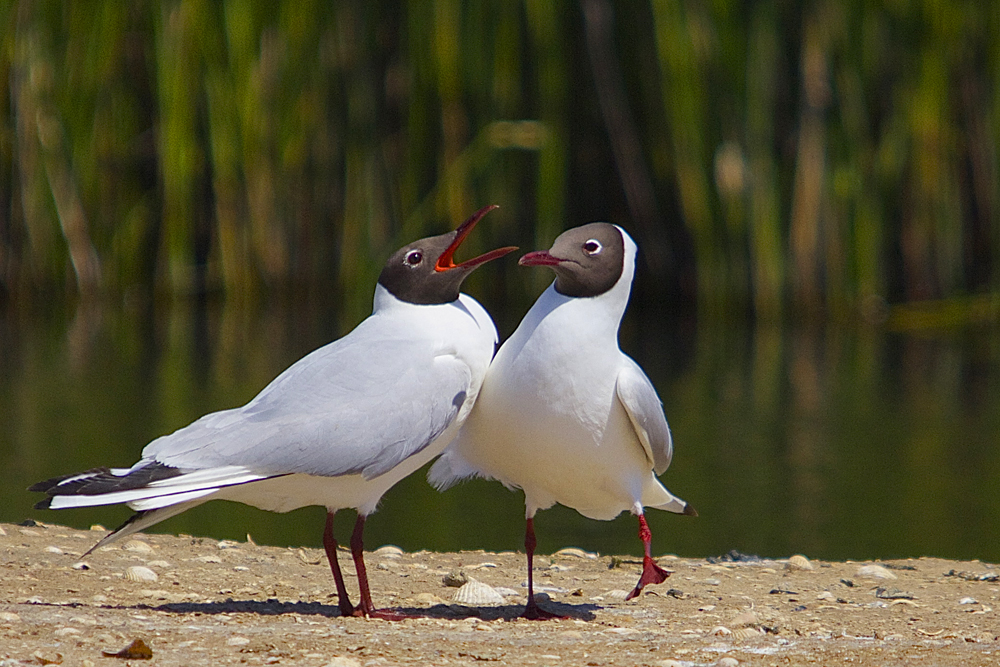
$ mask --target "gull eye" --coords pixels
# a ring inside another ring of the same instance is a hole
[[[586,254],[591,255],[595,255],[600,253],[603,248],[602,244],[595,239],[588,239],[582,246],[582,248]]]
[[[413,267],[417,266],[421,263],[423,259],[423,255],[421,251],[417,250],[413,250],[406,254],[405,258],[405,262],[408,266]]]

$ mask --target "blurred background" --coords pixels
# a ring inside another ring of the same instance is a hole
[[[33,510],[30,482],[99,465],[129,466],[146,443],[211,411],[245,403],[291,362],[348,331],[370,312],[373,287],[386,256],[406,241],[449,230],[482,205],[499,203],[461,249],[465,258],[503,244],[545,249],[564,228],[603,219],[625,226],[640,245],[640,266],[620,340],[658,385],[677,449],[664,483],[702,513],[697,519],[650,512],[655,551],[702,557],[734,549],[778,557],[868,558],[931,555],[1000,561],[1000,224],[1000,6],[985,1],[821,0],[802,2],[538,0],[272,2],[187,0],[73,3],[0,0],[0,520],[116,525],[130,514],[120,507],[60,513]],[[479,480],[439,495],[417,473],[391,491],[368,526],[368,544],[396,543],[407,549],[523,549],[522,495]],[[318,547],[324,510],[311,507],[286,517],[215,502],[159,525],[158,530]],[[501,259],[477,271],[464,287],[490,310],[506,337],[552,275]],[[641,553],[633,518],[594,522],[558,507],[537,517],[541,552],[571,545],[611,553]]]

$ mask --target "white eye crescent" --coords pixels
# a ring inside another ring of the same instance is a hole
[[[423,259],[423,255],[421,251],[417,250],[412,250],[406,254],[405,259],[406,264],[412,267],[419,265]]]
[[[591,255],[591,256],[600,253],[603,248],[602,244],[595,239],[588,239],[582,246],[582,248],[586,254]]]

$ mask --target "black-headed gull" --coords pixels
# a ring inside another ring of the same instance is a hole
[[[345,336],[305,356],[282,373],[245,406],[213,413],[146,445],[140,461],[128,469],[99,468],[38,483],[29,489],[50,495],[36,507],[56,509],[125,503],[138,513],[96,545],[95,549],[209,500],[226,499],[281,513],[312,504],[328,509],[323,542],[336,583],[342,615],[375,615],[363,560],[363,525],[387,490],[439,454],[457,432],[475,402],[498,338],[490,315],[476,300],[459,292],[462,282],[475,268],[517,248],[501,248],[455,265],[453,254],[478,221],[495,205],[478,211],[453,232],[410,243],[388,258],[375,289],[373,314]],[[350,602],[338,562],[332,522],[336,510],[357,508],[358,516],[350,543],[359,582],[360,602],[356,610]]]
[[[668,468],[672,455],[671,435],[656,390],[641,368],[618,348],[618,329],[630,295],[637,246],[622,228],[608,223],[591,223],[560,234],[550,250],[529,253],[520,260],[521,265],[551,267],[557,280],[540,296],[511,337],[501,347],[490,366],[477,402],[461,431],[428,473],[431,483],[442,490],[464,477],[479,475],[525,491],[527,524],[525,542],[528,564],[528,599],[525,616],[532,619],[550,617],[534,602],[532,564],[535,541],[533,518],[537,510],[561,503],[592,519],[609,520],[626,510],[638,517],[645,555],[642,576],[628,598],[636,597],[646,584],[663,582],[669,574],[651,559],[651,535],[642,511],[645,506],[690,515],[697,514],[688,504],[672,495],[656,478]]]

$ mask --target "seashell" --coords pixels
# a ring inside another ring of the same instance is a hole
[[[471,578],[465,584],[458,589],[453,597],[454,602],[462,604],[475,606],[487,604],[495,604],[503,602],[503,598],[492,586]]]
[[[613,589],[602,593],[601,597],[605,600],[612,601],[624,601],[628,595],[628,591],[626,591],[619,589]]]
[[[728,636],[733,634],[729,628],[719,625],[721,626],[717,626],[710,631],[710,634],[720,636]]]
[[[570,557],[590,559],[592,560],[598,558],[597,553],[588,552],[578,548],[573,547],[569,547],[560,550],[554,553],[553,556],[560,557]]]
[[[6,536],[7,534],[6,530],[1,526],[0,527],[0,536]]]
[[[150,568],[143,566],[131,566],[125,570],[125,579],[135,582],[152,582],[158,580],[158,575]]]
[[[134,539],[126,542],[121,548],[124,550],[139,553],[152,553],[154,550],[152,546],[143,541]]]
[[[737,659],[730,657],[722,657],[715,663],[717,667],[738,667],[739,663]]]
[[[361,662],[353,658],[343,656],[339,656],[333,658],[330,662],[326,663],[323,667],[361,667]]]
[[[897,579],[897,576],[886,568],[880,565],[870,564],[859,568],[856,576],[878,579]]]
[[[80,562],[74,563],[71,567],[75,570],[90,570],[91,568],[89,564],[83,561],[78,561]]]
[[[297,550],[297,554],[302,561],[307,564],[313,565],[317,565],[324,561],[322,556],[318,556],[314,558],[307,553],[305,549],[300,548]],[[206,561],[204,562],[221,562],[219,561]]]
[[[963,605],[978,604],[978,600],[971,597],[962,597],[958,602],[959,605]]]
[[[749,627],[741,627],[732,631],[732,638],[737,641],[741,641],[760,636],[761,632],[757,628]]]
[[[99,524],[92,524],[89,529],[91,531],[100,531],[102,532],[107,530],[103,525]]]
[[[386,558],[400,558],[405,552],[400,547],[393,545],[385,545],[380,547],[373,552],[374,555]]]
[[[233,540],[220,540],[217,545],[219,549],[239,549],[241,545],[237,542]]]
[[[450,587],[462,587],[468,583],[469,579],[465,572],[461,570],[455,570],[445,575],[442,579],[443,585]]]
[[[147,566],[151,567],[164,568],[169,568],[173,566],[168,561],[162,560],[155,560],[147,562]]]
[[[48,546],[45,550],[46,552],[55,554],[60,555],[64,554],[64,551],[60,548],[56,546]]]
[[[731,626],[738,627],[755,626],[759,624],[759,619],[755,613],[751,611],[747,611],[739,614],[732,619]]]
[[[786,569],[791,570],[799,570],[810,571],[815,569],[815,567],[808,558],[803,555],[793,555],[786,563]]]

